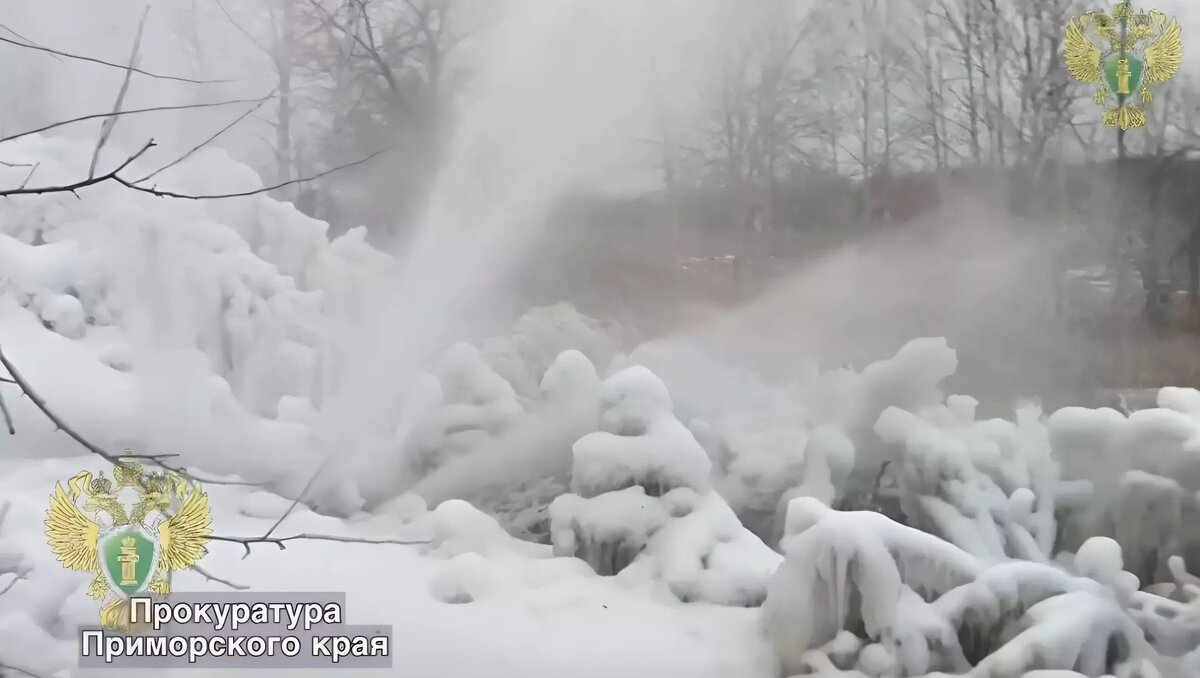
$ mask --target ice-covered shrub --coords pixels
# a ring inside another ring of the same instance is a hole
[[[1136,541],[1152,534],[1159,542],[1176,544],[1165,551],[1176,551],[1192,559],[1200,558],[1200,504],[1197,500],[1200,483],[1200,393],[1194,389],[1163,388],[1158,395],[1159,407],[1137,411],[1127,416],[1111,409],[1063,408],[1048,416],[1047,426],[1052,448],[1067,478],[1085,480],[1094,486],[1093,501],[1070,518],[1063,531],[1065,549],[1074,547],[1093,534],[1115,535],[1119,528],[1135,573],[1144,578],[1163,576],[1166,553],[1155,556],[1143,552],[1156,547],[1135,545]]]
[[[527,311],[516,320],[510,334],[489,338],[481,343],[480,352],[486,362],[513,387],[520,397],[538,399],[542,377],[563,351],[578,351],[602,372],[606,370],[620,348],[621,330],[612,324],[599,321],[582,314],[572,305],[566,302],[548,306],[536,307]]]
[[[1046,562],[1054,553],[1056,531],[1055,514],[1060,469],[1052,457],[1039,410],[1032,408],[1018,411],[1015,423],[997,419],[975,421],[975,400],[962,396],[951,396],[944,405],[925,409],[918,415],[893,407],[883,412],[874,428],[883,442],[890,444],[899,456],[894,460],[902,509],[909,524],[942,537],[979,556],[995,558],[1016,557]]]
[[[1087,541],[1067,568],[1056,563],[976,556],[936,537],[893,522],[874,512],[838,512],[809,497],[790,502],[785,543],[787,558],[771,581],[762,616],[783,675],[841,675],[834,671],[856,671],[869,677],[945,675],[991,678],[1020,678],[1034,671],[1066,671],[1093,678],[1108,676],[1175,676],[1162,668],[1192,661],[1187,655],[1200,639],[1193,606],[1139,591],[1137,578],[1125,570],[1119,544],[1104,536]],[[1191,581],[1185,572],[1178,579]]]
[[[405,454],[405,459],[415,477],[422,478],[452,459],[466,454],[491,441],[523,411],[512,387],[483,361],[477,349],[469,344],[459,343],[446,350],[432,371],[437,380],[438,403],[413,427],[411,442]]]
[[[603,385],[601,430],[583,437],[573,446],[572,493],[557,498],[550,507],[551,531],[555,554],[581,557],[600,575],[616,575],[630,585],[662,583],[677,599],[735,605],[757,605],[765,594],[765,583],[781,558],[742,526],[728,505],[710,485],[711,461],[689,430],[672,415],[672,402],[664,384],[645,367],[630,367],[610,377]]]
[[[805,406],[815,421],[839,424],[851,437],[859,448],[870,452],[859,459],[862,464],[875,470],[886,459],[875,444],[873,427],[880,414],[890,406],[916,412],[942,404],[944,394],[940,387],[941,382],[954,373],[957,367],[957,355],[944,338],[923,338],[908,342],[892,357],[869,364],[857,373],[849,369],[835,370],[821,374],[803,388]]]
[[[967,552],[924,532],[892,522],[876,512],[835,512],[813,498],[797,498],[789,504],[783,545],[787,558],[771,579],[763,611],[765,624],[785,676],[804,669],[806,653],[834,640],[841,631],[851,631],[856,637],[884,643],[909,676],[940,668],[930,656],[931,647],[955,669],[964,667],[963,661],[952,661],[959,652],[957,639],[950,624],[929,614],[926,600],[973,580],[982,569],[980,561]]]
[[[145,344],[156,341],[171,348],[202,352],[212,372],[227,380],[241,403],[253,413],[271,416],[281,395],[302,396],[320,403],[336,367],[337,356],[330,352],[329,319],[353,317],[351,297],[379,275],[389,258],[367,246],[359,231],[330,242],[326,225],[264,195],[224,201],[166,201],[110,184],[89,188],[83,201],[70,194],[11,199],[0,206],[0,265],[7,290],[52,330],[74,340],[91,336],[104,344]],[[162,174],[160,181],[183,190],[244,188],[262,184],[252,171],[217,150],[208,149]],[[38,163],[41,181],[86,173],[92,149],[85,143],[31,136],[6,145],[6,156]],[[19,184],[24,177],[10,168],[0,168],[8,183]]]
[[[1022,619],[1019,632],[1001,647],[978,663],[971,673],[982,678],[1019,678],[1034,670],[1074,670],[1086,676],[1131,675],[1129,671],[1139,669],[1154,653],[1145,641],[1142,630],[1112,598],[1081,591],[1066,593],[1043,600],[1030,608]],[[1155,674],[1133,674],[1149,678]]]
[[[527,400],[524,412],[497,434],[464,455],[457,456],[416,482],[411,489],[433,503],[452,498],[466,499],[497,517],[511,533],[536,541],[549,542],[548,506],[554,498],[568,491],[571,475],[573,442],[599,428],[600,408],[600,380],[593,365],[581,352],[570,350],[560,354],[545,372],[534,399]]]
[[[327,225],[265,195],[217,201],[165,200],[107,182],[73,195],[17,196],[0,204],[0,302],[6,351],[60,415],[96,443],[118,449],[167,450],[208,471],[301,486],[316,464],[310,422],[279,421],[281,402],[306,401],[317,411],[340,385],[345,336],[375,312],[365,291],[378,288],[393,260],[366,243],[362,228],[331,240]],[[69,183],[86,174],[95,147],[93,142],[31,135],[5,144],[5,165],[0,167],[0,181],[18,186],[36,163],[36,182]],[[161,186],[182,192],[238,192],[263,186],[254,171],[210,147],[155,177]],[[37,410],[19,402],[14,407],[20,448],[39,454],[58,454],[80,448],[48,427]],[[130,175],[150,168],[135,163]]]
[[[892,357],[866,366],[860,373],[848,368],[819,373],[815,368],[796,370],[796,374],[777,375],[784,383],[771,385],[758,375],[730,365],[682,342],[644,345],[616,364],[643,363],[659,374],[677,397],[677,414],[687,422],[714,462],[717,486],[744,523],[757,534],[773,542],[782,532],[782,514],[789,498],[813,495],[828,503],[847,501],[864,504],[887,457],[871,427],[884,409],[893,405],[918,410],[941,403],[940,382],[955,371],[956,355],[943,339],[923,339],[909,342]],[[737,398],[723,397],[736,391]]]
[[[1171,479],[1135,470],[1124,473],[1118,482],[1113,510],[1114,520],[1114,537],[1121,546],[1127,569],[1143,581],[1150,582],[1164,581],[1170,576],[1166,560],[1178,551],[1183,510],[1183,492],[1179,484]]]

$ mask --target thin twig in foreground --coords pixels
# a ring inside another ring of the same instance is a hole
[[[123,458],[112,454],[87,440],[59,418],[53,411],[49,409],[45,402],[32,388],[4,353],[0,346],[0,362],[25,395],[55,426],[57,430],[61,430],[78,443],[90,451],[116,466],[128,467],[131,463]],[[148,459],[153,461],[158,456],[142,455],[137,459]]]
[[[132,70],[126,70],[111,115],[103,120],[97,144],[94,150],[89,169],[89,179],[95,176],[95,171],[102,152],[109,139],[118,119],[126,95],[128,91],[133,72]],[[144,9],[138,25],[127,68],[132,69],[137,62],[145,25],[151,7],[147,5]]]
[[[178,158],[170,163],[161,167],[142,178],[134,181],[135,184],[142,184],[162,172],[175,166],[184,161],[209,144],[250,115],[261,108],[265,103],[274,97],[276,91],[272,92],[257,102],[254,106],[243,113],[231,122]]]
[[[32,188],[21,187],[14,189],[0,190],[0,197],[19,195],[33,195],[63,192],[74,192],[80,189],[110,180],[116,180],[119,173],[156,145],[155,140],[149,140],[138,152],[132,155],[110,172],[100,176],[93,177],[70,184],[64,185],[45,186]],[[18,379],[14,374],[13,379]]]
[[[3,397],[2,391],[0,393],[0,414],[3,418],[9,434],[14,436],[16,432],[11,414]]]
[[[343,543],[349,543],[379,545],[415,545],[428,544],[431,540],[406,540],[384,539],[372,539],[333,535],[303,533],[285,537],[230,537],[214,535],[209,535],[208,540],[242,544],[245,549],[243,559],[251,553],[251,545],[259,543],[269,543],[274,544],[281,550],[286,550],[286,542],[297,540],[328,541]]]
[[[0,660],[0,670],[10,671],[33,678],[47,678],[44,676],[16,666],[5,663]],[[0,674],[0,676],[4,676],[4,674]]]
[[[114,454],[91,442],[68,425],[51,410],[46,403],[11,362],[0,347],[0,363],[10,374],[11,380],[22,392],[55,426],[57,430],[61,430],[86,449],[114,465],[128,468],[135,464],[148,463],[168,471],[174,472],[186,479],[203,484],[259,487],[261,483],[231,481],[224,481],[199,477],[189,473],[186,469],[169,464],[164,460],[177,457],[177,454],[157,454],[151,455],[127,453],[119,455]]]
[[[274,191],[281,188],[311,182],[337,172],[363,164],[391,150],[390,148],[377,151],[365,157],[355,161],[334,167],[310,176],[281,182],[271,186],[242,192],[222,194],[194,195],[162,190],[156,188],[141,186],[117,176],[110,177],[115,181],[128,188],[160,197],[193,200],[217,200],[251,196]],[[0,191],[0,196],[5,194]]]
[[[157,74],[140,69],[110,62],[95,58],[78,55],[33,44],[29,42],[22,42],[8,38],[0,37],[0,42],[11,44],[15,46],[44,52],[50,54],[97,64],[128,71],[152,78],[199,84],[216,84],[233,82],[230,80],[202,80]]]
[[[33,175],[37,170],[40,166],[40,162],[35,162],[22,182],[19,187],[22,189],[26,188]]]
[[[281,538],[270,536],[295,509],[307,495],[314,483],[331,461],[327,458],[311,476],[302,490],[289,507],[261,537],[229,537],[214,535],[208,536],[209,540],[222,541],[242,544],[245,550],[243,560],[251,554],[251,545],[257,543],[271,543],[277,545],[280,550],[284,550],[286,542],[294,540],[309,540],[332,541],[347,543],[413,545],[429,543],[429,540],[381,540],[306,533]]]
[[[17,582],[22,581],[27,578],[23,575],[14,573],[14,579],[7,584],[4,588],[0,589],[0,596],[3,596],[5,594],[15,586]]]
[[[12,29],[12,28],[0,22],[0,28],[33,47],[40,48],[44,47],[34,41]],[[49,56],[59,63],[63,62],[62,58],[55,54],[49,53]]]
[[[164,106],[125,110],[117,113],[112,112],[86,115],[54,123],[35,129],[0,138],[0,143],[12,141],[23,137],[41,133],[53,129],[71,124],[118,115],[122,116],[136,114],[209,108],[247,103],[257,103],[259,99],[237,99],[217,102]]]
[[[305,485],[289,507],[269,529],[264,533],[263,538],[269,538],[279,526],[296,508],[307,495],[314,483],[331,461],[328,457],[324,462],[322,462],[306,483]]]
[[[249,590],[250,587],[232,582],[216,576],[208,572],[197,564],[193,564],[190,569],[205,577],[209,581],[222,584],[234,590],[242,591]]]

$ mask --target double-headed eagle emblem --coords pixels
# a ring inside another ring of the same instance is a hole
[[[1132,100],[1133,95],[1139,95],[1143,104],[1152,101],[1150,86],[1163,83],[1175,77],[1182,63],[1183,49],[1181,29],[1177,21],[1156,10],[1134,13],[1131,2],[1126,0],[1116,4],[1111,14],[1089,12],[1071,20],[1066,29],[1064,51],[1066,66],[1072,77],[1082,82],[1100,86],[1093,99],[1098,105],[1106,105],[1111,97],[1115,97],[1118,103],[1104,112],[1104,125],[1119,127],[1124,130],[1145,125],[1145,111]]]
[[[113,468],[113,480],[84,471],[68,480],[66,486],[56,482],[45,521],[46,532],[51,550],[65,568],[96,574],[87,592],[90,597],[104,602],[99,613],[102,626],[115,629],[129,629],[129,598],[141,593],[165,594],[169,592],[169,572],[191,567],[207,553],[206,543],[212,531],[207,496],[199,487],[172,473],[144,473],[140,466],[132,464]],[[121,494],[137,497],[131,506],[122,502]]]

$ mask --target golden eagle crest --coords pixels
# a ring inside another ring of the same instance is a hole
[[[1071,20],[1066,28],[1063,52],[1067,69],[1072,77],[1082,82],[1099,86],[1093,100],[1100,105],[1106,105],[1110,97],[1116,97],[1117,104],[1104,112],[1104,124],[1125,130],[1146,125],[1145,111],[1131,100],[1133,95],[1140,95],[1143,104],[1150,102],[1152,97],[1150,86],[1163,83],[1175,77],[1181,66],[1183,54],[1182,34],[1178,21],[1157,10],[1134,13],[1130,0],[1125,0],[1115,5],[1111,14],[1088,12]]]
[[[94,599],[104,601],[100,611],[101,625],[110,629],[129,630],[129,598],[144,593],[165,594],[169,592],[168,572],[190,568],[207,553],[206,544],[212,531],[207,496],[200,487],[173,473],[145,473],[139,465],[114,466],[112,480],[84,471],[69,479],[66,484],[56,483],[45,519],[46,533],[51,550],[63,566],[72,570],[95,573],[87,594]],[[137,497],[131,506],[121,501],[123,494]]]

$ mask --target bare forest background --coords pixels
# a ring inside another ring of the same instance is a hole
[[[1003,399],[1026,393],[1083,404],[1100,390],[1200,385],[1200,162],[1191,155],[1200,138],[1200,97],[1190,60],[1178,79],[1156,90],[1147,128],[1128,132],[1126,166],[1116,167],[1116,131],[1103,127],[1089,89],[1070,80],[1060,57],[1063,26],[1075,14],[1105,6],[1062,0],[766,0],[707,2],[729,23],[728,40],[705,43],[710,86],[687,93],[686,107],[670,89],[675,76],[650,47],[641,55],[646,73],[663,84],[657,119],[629,141],[630,166],[612,186],[583,182],[561,193],[537,243],[538,265],[523,267],[511,282],[530,304],[570,300],[591,314],[622,319],[652,335],[704,324],[715,310],[745,304],[744,323],[788,346],[807,345],[829,362],[862,360],[918,334],[946,335],[968,357],[957,379],[967,388]],[[376,161],[273,192],[340,232],[365,224],[375,242],[397,243],[419,220],[475,81],[476,43],[506,19],[498,4],[479,0],[174,0],[161,38],[182,54],[170,66],[202,76],[231,70],[253,73],[274,90],[246,112],[225,147],[257,168],[269,185],[307,177],[387,149]],[[39,54],[40,62],[13,80],[5,128],[25,129],[47,104],[27,85],[63,67],[52,55]],[[51,36],[6,25],[6,38],[31,44]],[[112,20],[126,51],[135,21]]]

